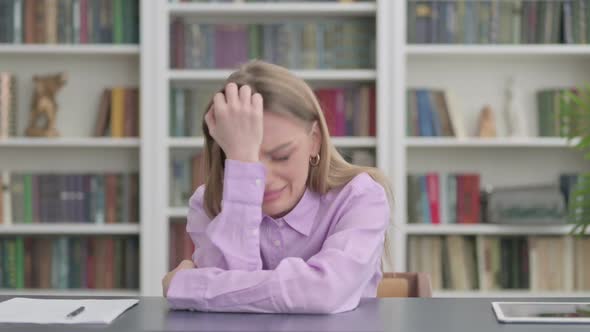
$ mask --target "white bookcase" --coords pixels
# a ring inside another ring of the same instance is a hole
[[[229,74],[229,70],[188,70],[170,69],[168,65],[168,30],[170,18],[178,16],[227,21],[248,19],[252,22],[266,18],[372,16],[376,18],[377,63],[375,70],[295,70],[296,74],[312,84],[319,82],[377,82],[377,138],[336,138],[335,143],[342,147],[375,147],[377,164],[392,180],[395,195],[394,222],[390,231],[393,266],[386,266],[387,270],[406,271],[406,239],[411,235],[443,234],[498,235],[567,234],[571,226],[531,227],[514,227],[494,225],[446,225],[442,227],[408,224],[406,212],[406,175],[413,172],[470,170],[480,172],[483,184],[503,185],[517,183],[536,183],[547,179],[556,180],[559,173],[587,170],[582,159],[570,149],[567,140],[560,138],[536,138],[535,106],[534,91],[543,88],[579,84],[589,77],[590,66],[583,67],[590,61],[590,47],[583,45],[488,45],[468,46],[446,45],[409,45],[406,40],[406,1],[375,0],[375,3],[237,3],[161,3],[158,27],[163,27],[158,33],[159,57],[158,70],[161,84],[158,89],[158,109],[168,110],[169,84],[183,85],[223,81]],[[405,136],[406,110],[405,91],[410,86],[452,88],[461,100],[465,119],[470,136],[474,135],[477,116],[484,104],[489,103],[499,115],[502,111],[505,80],[513,74],[520,89],[519,100],[524,107],[528,121],[535,126],[530,129],[532,137],[485,139],[470,137],[464,139],[446,138],[411,138]],[[164,221],[155,233],[160,234],[155,255],[158,272],[163,274],[167,270],[168,240],[168,226],[170,218],[185,218],[188,208],[168,207],[169,169],[170,155],[183,150],[195,150],[202,147],[202,138],[168,138],[168,114],[160,111],[158,119],[158,182],[159,194],[156,219]],[[556,296],[564,294],[548,292],[536,294],[527,291],[473,292],[436,292],[436,296]]]
[[[169,138],[169,94],[170,86],[197,86],[201,84],[215,83],[219,84],[227,78],[232,70],[219,70],[171,69],[169,65],[169,24],[172,17],[188,17],[205,22],[264,22],[270,19],[300,18],[313,21],[327,17],[373,17],[377,19],[377,65],[375,69],[367,70],[294,70],[295,74],[312,84],[367,83],[375,83],[377,91],[377,137],[340,137],[335,139],[335,145],[344,148],[372,148],[376,150],[376,161],[378,166],[387,172],[389,168],[388,155],[389,144],[388,131],[389,115],[388,108],[391,77],[388,72],[391,37],[389,29],[390,2],[380,0],[374,3],[295,3],[187,3],[158,1],[157,37],[157,87],[157,127],[156,134],[157,138],[156,187],[162,189],[157,191],[154,219],[160,222],[154,232],[157,236],[151,254],[154,260],[154,274],[162,276],[168,270],[169,226],[172,218],[185,218],[189,207],[169,207],[169,199],[170,163],[172,156],[195,153],[203,147],[203,138]],[[159,280],[146,290],[149,294],[159,294],[161,286]]]
[[[169,65],[169,26],[172,17],[185,16],[210,22],[254,22],[286,18],[321,19],[327,17],[374,17],[376,21],[377,66],[372,70],[295,70],[296,74],[312,84],[359,82],[375,82],[377,91],[377,137],[344,137],[334,139],[338,147],[375,148],[377,166],[389,176],[393,185],[395,200],[392,226],[390,231],[393,266],[386,266],[387,270],[406,271],[406,242],[409,235],[448,234],[497,235],[516,234],[567,234],[570,226],[532,227],[514,227],[494,225],[443,225],[439,226],[408,224],[406,208],[406,175],[410,173],[475,171],[481,173],[483,185],[525,184],[556,180],[559,173],[576,172],[589,169],[582,158],[568,147],[568,141],[560,138],[537,138],[534,92],[539,89],[575,85],[586,82],[590,76],[590,45],[411,45],[406,42],[406,0],[378,0],[366,3],[190,3],[141,0],[141,46],[96,45],[0,45],[0,70],[14,71],[18,78],[18,130],[21,135],[28,119],[32,74],[62,71],[68,72],[68,83],[59,95],[58,125],[63,137],[55,140],[23,138],[0,139],[0,168],[27,171],[110,171],[139,170],[141,178],[141,221],[139,225],[85,226],[67,224],[0,227],[0,235],[27,234],[138,234],[140,239],[140,295],[161,295],[161,279],[168,270],[169,226],[172,219],[186,218],[188,207],[169,207],[170,160],[172,156],[197,152],[203,145],[203,138],[173,138],[169,136],[169,86],[192,86],[204,83],[220,83],[229,75],[229,70],[192,70],[171,69]],[[451,88],[459,98],[469,133],[473,137],[480,109],[487,103],[493,108],[500,125],[505,83],[510,74],[516,79],[520,101],[530,125],[531,137],[483,139],[470,137],[463,139],[406,137],[406,88],[411,87]],[[141,137],[136,139],[89,138],[95,119],[99,96],[103,87],[116,84],[141,86]],[[100,291],[3,290],[2,294],[132,295],[138,292]],[[503,291],[493,293],[444,291],[436,294],[442,296],[551,296],[568,294]]]
[[[17,78],[17,136],[0,140],[0,170],[24,172],[44,172],[73,173],[94,172],[98,173],[140,171],[140,219],[138,224],[83,224],[63,223],[17,224],[0,225],[0,236],[29,235],[122,235],[139,237],[140,273],[139,277],[140,288],[136,290],[115,289],[111,290],[95,289],[0,289],[0,294],[7,295],[128,296],[141,295],[152,274],[151,260],[146,254],[150,244],[150,226],[152,181],[150,181],[151,165],[153,158],[150,130],[152,121],[149,115],[153,114],[149,81],[153,81],[150,69],[155,60],[151,57],[153,46],[149,31],[152,27],[150,17],[153,9],[149,1],[140,0],[141,33],[142,41],[139,45],[89,44],[0,44],[0,71],[12,72]],[[140,86],[141,121],[140,126],[143,135],[138,138],[126,138],[92,137],[102,90],[111,86]],[[23,135],[28,124],[33,87],[32,76],[55,73],[64,71],[67,75],[67,82],[57,95],[58,108],[57,126],[61,136],[57,138],[31,138]]]
[[[397,152],[391,157],[397,204],[396,215],[402,240],[395,244],[399,267],[406,267],[406,241],[409,235],[567,235],[572,226],[519,226],[480,224],[472,225],[426,225],[409,223],[406,212],[407,192],[405,175],[414,173],[437,172],[480,172],[482,186],[503,186],[557,182],[559,173],[588,171],[589,167],[578,152],[573,151],[565,138],[537,138],[536,91],[540,89],[579,86],[590,78],[590,45],[465,45],[409,44],[404,37],[394,48],[394,68],[393,76],[396,98],[391,101],[394,115],[393,124],[397,136],[391,140]],[[417,87],[450,89],[457,95],[466,126],[470,137],[462,139],[450,138],[406,137],[403,127],[406,122],[406,106],[405,89]],[[506,127],[503,116],[505,88],[509,77],[515,78],[518,92],[516,97],[524,112],[530,136],[521,138],[505,137]],[[555,296],[574,295],[562,292],[538,292],[514,290],[504,290],[491,292],[477,291],[445,291],[435,292],[435,296],[463,297],[468,296],[512,297],[533,296]],[[486,104],[491,106],[495,114],[499,137],[488,139],[474,137],[479,113]],[[398,22],[395,28],[405,32],[407,1],[395,1],[392,20]],[[575,292],[576,296],[583,296],[582,292]]]

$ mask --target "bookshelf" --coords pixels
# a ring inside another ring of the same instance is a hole
[[[418,236],[445,238],[453,235],[468,236],[475,239],[488,238],[551,236],[563,238],[571,231],[572,225],[538,225],[522,226],[491,224],[455,224],[443,219],[439,225],[411,223],[407,211],[408,196],[406,174],[477,172],[481,175],[481,187],[524,185],[546,183],[557,184],[559,173],[575,173],[589,170],[588,164],[570,147],[578,141],[570,142],[560,137],[537,137],[537,109],[535,93],[540,90],[576,86],[589,81],[590,46],[586,44],[493,44],[476,42],[472,44],[414,43],[407,39],[410,4],[419,4],[413,0],[395,2],[393,14],[396,29],[401,29],[402,41],[395,44],[392,64],[394,68],[392,108],[401,112],[394,112],[394,150],[391,163],[395,193],[398,208],[395,212],[397,238],[395,245],[396,268],[407,269],[410,264],[407,255],[411,245],[409,239]],[[451,90],[457,94],[468,134],[467,138],[443,137],[406,137],[407,105],[406,89],[418,88]],[[539,297],[584,296],[588,291],[573,291],[570,284],[567,289],[547,291],[510,289],[496,290],[435,290],[434,297]],[[509,76],[514,78],[518,89],[515,98],[525,116],[529,133],[526,137],[507,137],[503,112],[505,105],[505,90]],[[486,103],[494,111],[499,138],[474,138],[479,113]],[[485,7],[486,1],[473,1],[471,5]],[[446,8],[441,2],[431,1],[425,3]],[[562,260],[571,261],[571,251],[566,252]],[[500,7],[509,2],[498,1]]]
[[[139,125],[142,132],[149,132],[151,108],[150,82],[153,44],[150,39],[143,38],[142,43],[54,43],[0,43],[0,56],[1,70],[13,73],[16,78],[16,135],[0,139],[0,170],[18,173],[38,175],[95,174],[139,172],[140,190],[138,194],[140,219],[125,223],[118,222],[113,224],[71,222],[7,223],[0,225],[0,238],[4,242],[13,239],[34,242],[43,240],[52,242],[64,238],[86,241],[81,239],[120,239],[128,246],[139,246],[132,257],[140,270],[136,271],[132,288],[124,288],[131,284],[111,289],[107,287],[83,288],[69,284],[69,288],[45,288],[35,282],[37,288],[0,289],[1,295],[125,296],[138,296],[144,294],[145,285],[151,276],[151,263],[146,251],[150,243],[149,219],[151,206],[149,173],[152,155],[150,155],[151,139],[148,135],[122,138],[102,137],[92,137],[102,90],[114,86],[132,86],[141,87],[140,99],[142,116]],[[44,75],[65,71],[67,75],[67,82],[57,95],[58,110],[57,117],[57,127],[61,135],[57,138],[35,138],[23,136],[28,124],[33,87],[32,80],[33,75]],[[139,29],[141,35],[149,35],[152,9],[148,1],[138,0],[140,7],[138,16],[142,17]],[[68,23],[68,28],[74,29],[76,24],[82,24],[83,20],[76,23]],[[133,238],[138,245],[127,244],[128,238]],[[48,3],[35,6],[52,6]],[[80,7],[80,16],[85,10]],[[131,24],[129,20],[120,24]],[[63,0],[60,5],[68,6]],[[72,0],[68,5],[75,6]]]
[[[295,69],[294,73],[316,87],[345,86],[352,84],[374,84],[377,92],[377,137],[334,137],[335,146],[344,149],[364,149],[374,151],[376,165],[389,176],[393,184],[395,203],[390,234],[393,263],[386,270],[403,271],[407,269],[408,238],[412,236],[566,236],[572,226],[517,226],[482,224],[469,225],[445,224],[440,225],[412,224],[408,219],[406,208],[408,200],[406,174],[433,172],[477,172],[481,174],[481,184],[496,186],[535,183],[556,178],[561,173],[589,170],[586,161],[570,148],[571,142],[557,137],[491,138],[473,138],[478,114],[485,102],[496,112],[502,113],[506,78],[511,75],[515,77],[519,93],[518,100],[531,123],[530,132],[537,133],[534,92],[541,89],[576,85],[587,81],[590,76],[590,47],[586,44],[467,45],[457,44],[413,44],[406,41],[407,2],[386,0],[352,3],[322,2],[254,3],[196,3],[141,0],[141,45],[115,44],[82,44],[78,45],[42,44],[0,44],[0,59],[2,70],[13,71],[18,75],[18,132],[22,133],[28,119],[32,74],[68,71],[68,82],[59,94],[58,126],[63,137],[56,139],[40,139],[16,137],[0,140],[0,169],[15,169],[26,172],[95,172],[140,171],[140,223],[126,225],[80,225],[67,223],[0,226],[0,237],[56,235],[101,235],[134,236],[140,239],[140,285],[138,290],[21,289],[17,290],[0,289],[0,294],[35,294],[96,296],[137,295],[160,296],[161,279],[168,270],[170,224],[186,219],[188,206],[170,206],[171,159],[193,155],[203,148],[203,139],[198,137],[170,137],[169,132],[169,114],[170,88],[218,84],[232,72],[226,69],[178,69],[170,67],[170,22],[179,17],[210,23],[275,22],[288,19],[305,20],[372,18],[376,25],[376,59],[374,69]],[[406,137],[406,89],[417,87],[452,89],[460,100],[469,138],[429,137]],[[109,85],[141,86],[141,138],[91,138],[101,89]],[[533,291],[512,289],[488,291],[436,291],[435,296],[478,297],[583,295],[588,292]],[[501,136],[505,128],[498,128]]]
[[[191,22],[244,23],[280,22],[289,19],[301,19],[312,22],[326,18],[330,19],[367,17],[376,19],[376,40],[377,56],[375,68],[365,69],[294,69],[294,73],[308,82],[314,87],[337,86],[368,83],[375,84],[377,93],[377,137],[335,137],[334,141],[337,147],[345,149],[369,149],[375,152],[376,164],[387,172],[388,168],[388,152],[389,142],[387,126],[389,114],[388,100],[391,78],[388,74],[389,67],[388,56],[391,45],[388,20],[391,12],[390,2],[381,0],[374,2],[346,3],[331,2],[247,3],[204,3],[160,2],[156,11],[159,15],[157,26],[162,27],[157,33],[158,53],[157,73],[164,79],[158,80],[157,109],[169,110],[170,87],[197,87],[201,84],[218,84],[227,78],[231,71],[226,69],[185,69],[171,68],[169,64],[169,31],[172,20],[176,18],[190,19]],[[158,155],[156,187],[165,189],[157,191],[158,195],[155,219],[161,221],[155,233],[159,234],[158,241],[158,250],[154,250],[155,270],[162,275],[168,270],[169,239],[170,225],[174,222],[185,220],[188,212],[187,206],[169,206],[170,170],[170,161],[176,156],[185,156],[196,153],[203,147],[203,139],[198,137],[169,137],[169,120],[167,112],[158,113],[157,147]],[[155,292],[159,291],[160,284],[154,286]]]

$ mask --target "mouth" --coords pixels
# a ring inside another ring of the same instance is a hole
[[[283,187],[283,188],[276,190],[268,190],[264,192],[264,199],[263,199],[265,203],[271,202],[276,200],[279,198],[286,187]]]

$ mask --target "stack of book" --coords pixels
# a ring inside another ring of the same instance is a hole
[[[573,88],[569,89],[551,89],[539,90],[536,95],[537,103],[538,127],[538,135],[542,137],[568,137],[568,135],[577,135],[582,128],[583,124],[579,123],[579,121],[571,121],[569,117],[561,111],[562,107],[566,100],[564,92],[569,91],[576,94],[576,89]]]
[[[203,118],[207,105],[212,99],[215,93],[219,91],[219,87],[204,85],[197,88],[171,87],[170,91],[170,118],[169,122],[170,128],[170,136],[175,137],[202,136],[202,126]]]
[[[0,224],[37,223],[95,223],[99,224],[132,223],[139,223],[139,177],[137,173],[81,174],[48,174],[12,173],[4,170],[1,177],[2,191],[0,195]]]
[[[200,24],[177,18],[170,25],[170,56],[172,68],[234,68],[250,59],[261,59],[293,69],[342,69],[375,68],[375,19],[358,19],[324,20],[320,23],[293,21],[263,24]]]
[[[424,1],[413,1],[408,1],[408,14],[407,19],[408,33],[407,38],[409,43],[480,44],[554,44],[558,43],[571,44],[587,44],[590,40],[590,3],[586,0],[561,0],[549,1],[527,0],[500,1],[490,0],[473,1],[469,0],[441,1],[436,0]]]
[[[103,91],[98,109],[94,132],[94,136],[98,137],[105,136],[109,136],[114,138],[129,137],[137,137],[140,135],[139,128],[140,115],[139,98],[139,91],[137,88],[121,87],[112,87]]]
[[[376,106],[375,87],[371,85],[362,85],[357,87],[348,87],[320,88],[314,90],[325,116],[329,131],[332,136],[376,136],[376,120],[375,116]],[[218,87],[204,85],[196,88],[172,87],[170,91],[170,137],[201,136],[203,116],[207,106],[215,93],[219,91]]]
[[[135,44],[139,42],[139,0],[5,0],[0,2],[0,43],[10,43],[85,44],[96,43],[119,44]]]
[[[408,270],[413,271],[429,272],[434,289],[471,290],[479,289],[485,291],[501,289],[513,289],[539,291],[561,291],[590,290],[590,265],[587,259],[590,246],[590,238],[582,237],[574,238],[566,236],[480,236],[476,237],[453,235],[449,236],[410,236],[408,244]]]
[[[84,237],[79,236],[71,237],[23,237],[19,236],[14,238],[0,238],[0,288],[17,289],[131,289],[139,289],[139,245],[137,237],[114,237],[110,236]]]
[[[196,154],[187,158],[183,157],[174,157],[171,163],[170,196],[170,202],[171,206],[182,207],[188,206],[189,199],[197,188],[205,182],[204,156],[200,153]]]
[[[580,174],[561,174],[555,182],[530,185],[522,185],[516,184],[504,187],[492,187],[485,190],[480,189],[481,185],[480,175],[471,173],[459,173],[455,174],[430,172],[426,174],[407,174],[407,210],[409,223],[444,224],[500,223],[513,224],[564,224],[566,220],[565,208],[576,190]]]
[[[375,109],[376,109],[375,90],[375,86],[363,86],[356,88],[325,88],[314,90],[322,107],[329,131],[332,136],[375,136],[376,132],[376,128]]]
[[[412,174],[407,176],[408,217],[409,223],[442,224],[446,223],[471,224],[481,222],[482,211],[480,201],[480,175],[471,173],[443,174],[433,172],[425,174]]]
[[[433,137],[433,136],[462,137],[466,137],[466,128],[454,94],[448,91],[420,88],[422,89],[409,89],[406,94],[407,108],[407,118],[406,135],[410,136]]]

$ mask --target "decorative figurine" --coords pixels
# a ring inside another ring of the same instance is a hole
[[[55,98],[58,91],[63,87],[67,80],[67,75],[64,73],[56,73],[58,74],[43,76],[33,76],[34,88],[33,99],[32,99],[30,119],[28,127],[25,135],[39,137],[58,137],[59,133],[56,128],[56,118],[58,110],[58,106]]]
[[[478,130],[478,137],[496,137],[496,126],[493,112],[490,106],[486,105],[483,109],[480,114]]]
[[[523,137],[528,135],[527,130],[526,122],[524,118],[524,109],[518,102],[518,97],[516,92],[514,77],[509,77],[507,87],[505,93],[506,98],[505,105],[504,114],[504,118],[506,122],[506,132],[507,136],[518,137]]]

